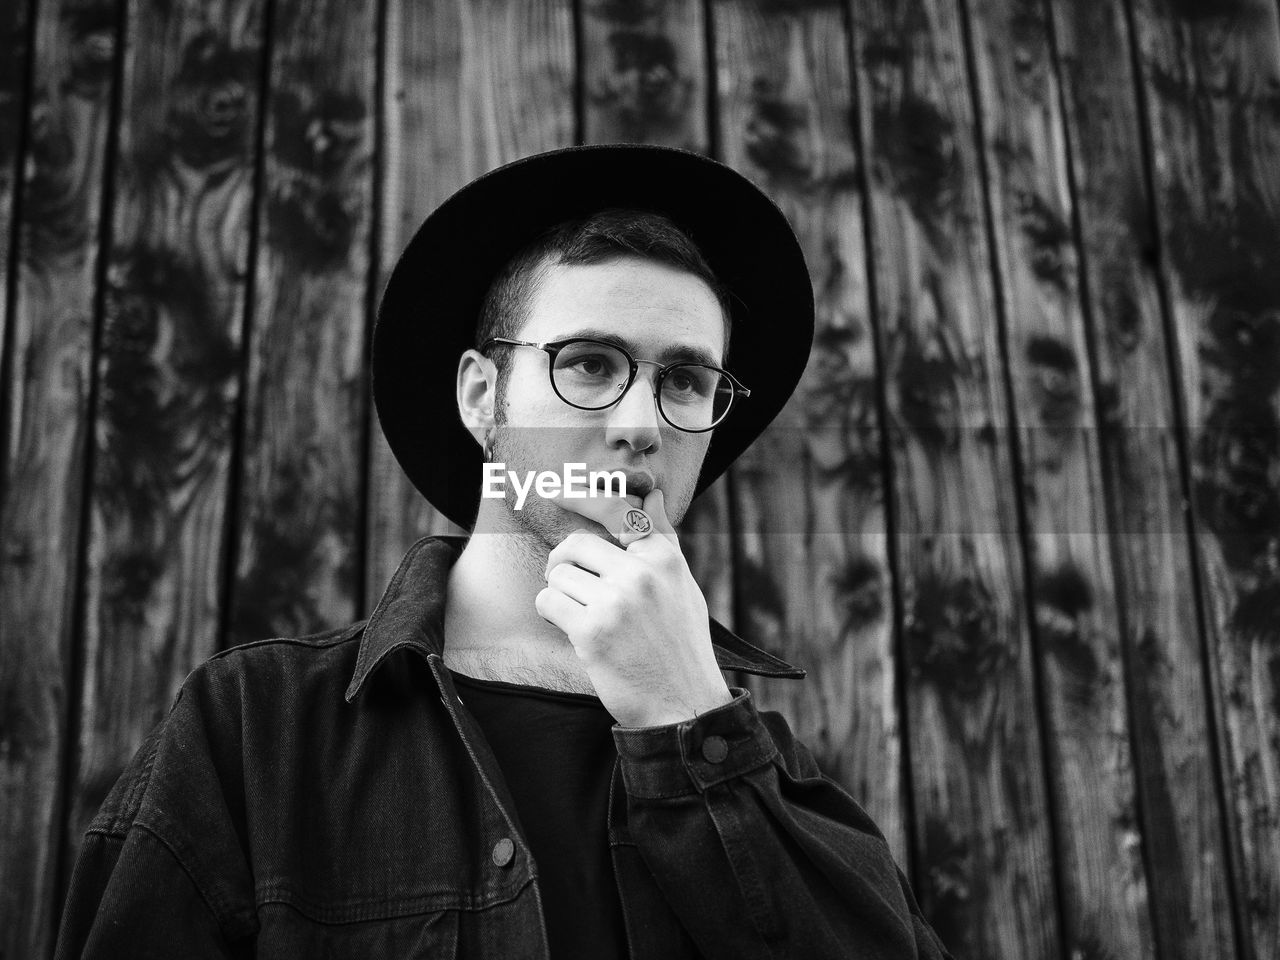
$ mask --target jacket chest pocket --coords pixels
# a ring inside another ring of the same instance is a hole
[[[345,921],[323,920],[309,915],[305,908],[282,902],[261,904],[258,911],[260,927],[254,955],[261,960],[293,960],[304,957],[316,960],[423,960],[453,960],[458,954],[459,915],[455,910],[376,916]]]

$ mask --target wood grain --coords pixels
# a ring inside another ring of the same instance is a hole
[[[1124,648],[1131,705],[1133,751],[1139,777],[1140,852],[1147,863],[1154,936],[1162,958],[1234,957],[1221,809],[1216,789],[1203,668],[1203,637],[1197,627],[1196,586],[1184,515],[1186,493],[1180,479],[1174,388],[1169,367],[1149,193],[1140,135],[1141,123],[1124,5],[1083,5],[1055,1],[1053,13],[1083,245],[1082,269],[1088,291],[1086,307],[1093,333],[1102,442],[1114,506],[1111,526],[1119,576]]]
[[[989,190],[988,195],[1010,374],[1030,551],[1030,589],[1051,769],[1067,955],[1141,958],[1155,955],[1148,908],[1146,874],[1136,839],[1136,789],[1132,765],[1116,579],[1110,547],[1092,363],[1084,317],[1064,123],[1045,6],[1038,0],[970,0],[967,7]],[[1131,86],[1114,92],[1133,97]]]
[[[238,518],[239,532],[229,640],[233,644],[268,636],[296,636],[348,623],[357,617],[355,592],[359,585],[362,452],[368,389],[364,344],[372,210],[377,2],[280,2],[275,3],[270,89],[264,102],[267,126],[264,180],[257,204],[259,250],[249,346],[250,370],[245,400],[246,426]]]
[[[582,0],[582,63],[584,98],[583,127],[587,143],[642,142],[663,144],[706,153],[707,149],[705,28],[701,0],[649,0],[640,4],[613,0]]]
[[[720,152],[770,191],[793,219],[813,267],[821,330],[803,387],[775,429],[691,512],[681,540],[715,613],[750,637],[811,668],[807,682],[756,685],[885,828],[932,921],[959,959],[1019,957],[1269,960],[1280,955],[1280,373],[1280,141],[1280,4],[1271,0],[644,0],[466,0],[308,5],[295,0],[16,0],[0,6],[0,417],[0,955],[47,957],[68,867],[86,822],[183,675],[222,642],[307,630],[352,617],[363,577],[370,609],[412,540],[451,529],[405,481],[372,421],[362,377],[367,298],[425,214],[470,178],[511,158],[585,139],[661,142]],[[354,543],[361,486],[370,488],[369,543]],[[266,8],[274,10],[272,62],[261,62]],[[261,79],[267,153],[255,157]],[[360,430],[373,430],[371,461],[361,464]]]
[[[844,17],[836,4],[791,9],[770,3],[733,3],[714,8],[721,143],[726,161],[755,179],[785,210],[806,252],[818,305],[815,345],[804,379],[786,410],[736,466],[734,474],[740,548],[735,557],[740,603],[737,620],[746,637],[807,668],[810,676],[801,683],[754,683],[761,705],[781,711],[827,773],[843,784],[873,816],[900,862],[907,863],[890,579],[871,322],[858,157],[852,125],[853,87]]]
[[[1182,379],[1201,585],[1211,639],[1210,675],[1225,747],[1221,752],[1229,796],[1231,841],[1237,855],[1237,895],[1244,927],[1243,955],[1262,959],[1280,955],[1280,567],[1280,306],[1280,178],[1280,28],[1276,3],[1260,0],[1210,4],[1201,0],[1134,2],[1154,153],[1155,193],[1165,252],[1177,359]],[[1233,864],[1228,861],[1213,865],[1224,875]]]
[[[14,240],[14,203],[24,158],[19,152],[23,128],[29,114],[28,68],[31,61],[30,40],[33,13],[31,0],[15,0],[0,7],[0,44],[7,54],[0,69],[0,344],[4,344],[8,318],[11,245]]]
[[[920,858],[917,892],[934,927],[957,957],[1047,958],[1060,956],[1060,945],[1044,773],[1033,684],[1007,405],[1001,385],[1001,353],[982,198],[983,187],[959,11],[951,1],[876,2],[854,7],[855,52],[864,92],[861,113],[872,183],[872,243],[887,400],[904,609],[910,750]]]
[[[68,820],[67,856],[75,856],[82,831],[146,733],[164,715],[183,676],[216,649],[230,451],[237,393],[260,68],[261,10],[259,0],[216,2],[140,0],[129,7],[127,49],[109,272],[98,375],[85,610],[81,722]]]
[[[51,952],[59,900],[57,882],[64,801],[63,762],[66,749],[74,601],[84,478],[98,237],[118,25],[118,4],[112,0],[61,0],[42,4],[36,26],[29,140],[23,166],[14,307],[8,363],[12,378],[7,400],[0,544],[0,741],[0,957],[42,957]]]
[[[401,250],[426,215],[469,180],[518,157],[573,144],[573,12],[570,0],[543,0],[521,3],[510,0],[453,0],[428,4],[389,0],[385,44],[385,143],[386,171],[381,263],[385,280]],[[405,478],[375,422],[370,469],[370,540],[366,578],[370,610],[380,597],[408,546],[427,533],[460,532],[425,502]]]

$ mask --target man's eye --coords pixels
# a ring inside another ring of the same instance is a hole
[[[694,371],[677,369],[668,374],[664,382],[664,389],[670,393],[683,399],[689,399],[707,397],[711,391],[710,378]]]
[[[574,371],[589,376],[608,376],[611,372],[611,365],[606,358],[599,355],[584,355],[573,359],[569,365]]]

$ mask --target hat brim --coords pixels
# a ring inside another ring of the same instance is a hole
[[[700,494],[753,442],[782,409],[801,378],[811,348],[814,322],[812,286],[799,244],[783,213],[759,188],[731,168],[692,152],[650,145],[594,145],[568,148],[521,159],[477,178],[448,199],[425,220],[399,258],[384,290],[373,335],[371,380],[376,411],[388,444],[412,483],[434,507],[463,528],[472,528],[480,499],[482,452],[457,413],[456,374],[459,356],[474,345],[479,311],[493,278],[520,249],[556,224],[614,206],[652,211],[668,217],[689,235],[729,294],[732,328],[727,366],[752,392],[714,432],[695,490]]]

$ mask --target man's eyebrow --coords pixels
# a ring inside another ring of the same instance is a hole
[[[569,332],[555,338],[561,340],[585,337],[611,343],[623,348],[638,358],[655,360],[665,364],[684,361],[700,363],[719,368],[723,362],[711,352],[702,348],[680,344],[675,344],[663,349],[657,357],[640,357],[641,352],[634,344],[612,332],[588,327]]]

